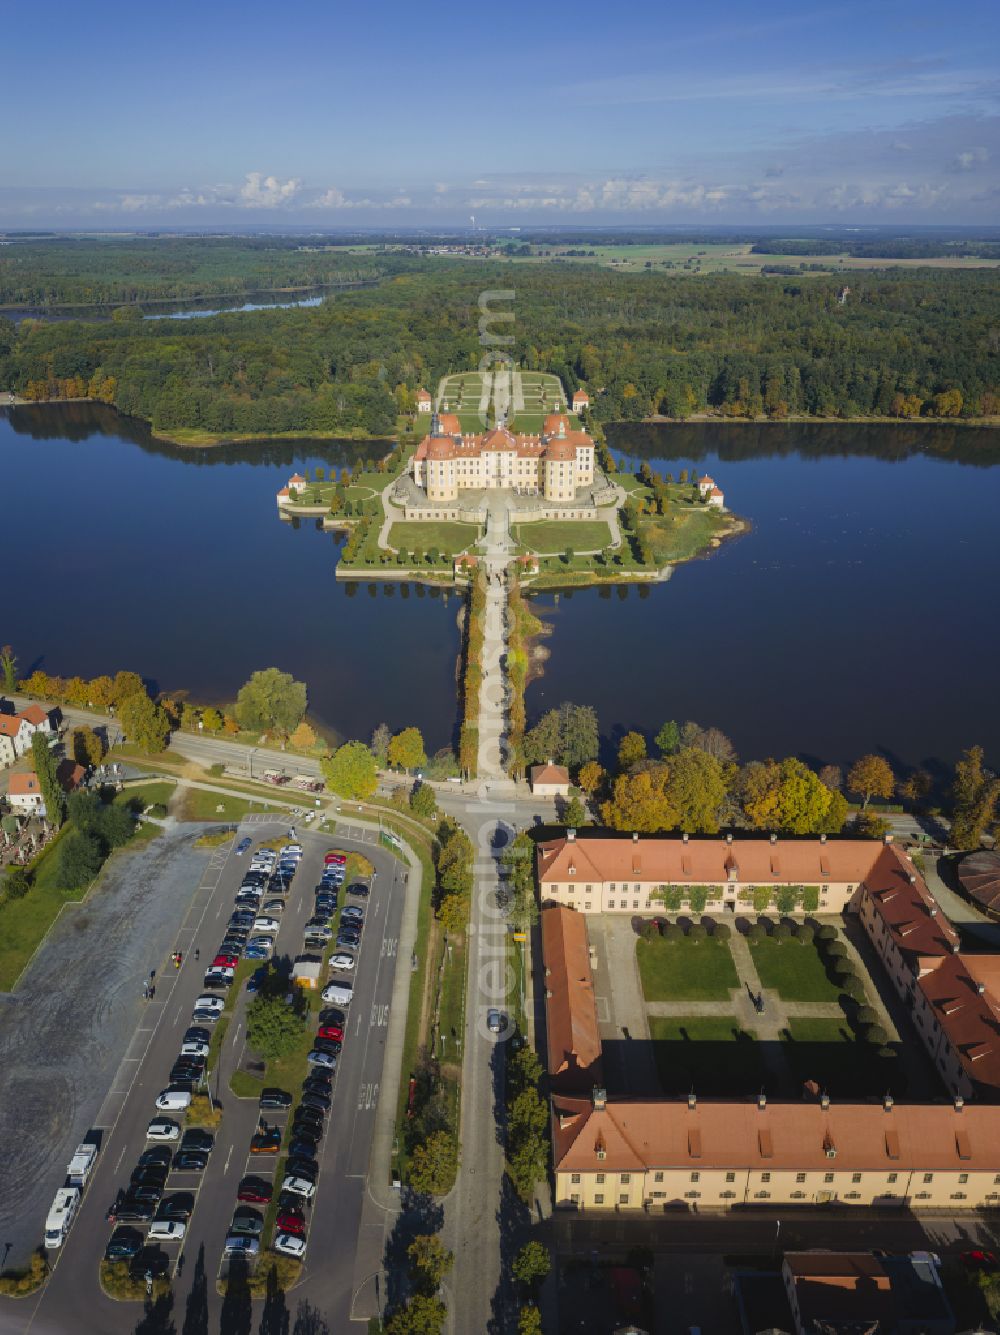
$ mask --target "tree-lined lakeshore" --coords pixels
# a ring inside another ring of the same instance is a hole
[[[0,320],[0,386],[30,400],[94,398],[149,422],[159,435],[203,442],[237,436],[338,433],[383,436],[405,428],[418,388],[480,363],[478,296],[485,290],[514,287],[515,364],[556,374],[568,391],[588,387],[594,422],[637,421],[659,414],[679,421],[707,413],[729,420],[806,418],[962,421],[993,417],[1000,409],[1000,387],[991,340],[1000,315],[1000,289],[992,272],[886,268],[853,276],[850,298],[842,302],[842,281],[826,274],[806,277],[624,273],[583,265],[525,267],[485,260],[456,261],[392,254],[378,257],[378,286],[344,293],[316,308],[274,309],[181,322],[143,321],[138,307],[124,308],[103,323]]]

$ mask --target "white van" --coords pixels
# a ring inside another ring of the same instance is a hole
[[[96,1160],[98,1149],[96,1144],[89,1142],[83,1142],[77,1147],[67,1168],[68,1185],[82,1188],[88,1179]]]
[[[155,1219],[149,1224],[148,1235],[149,1240],[174,1241],[181,1241],[186,1233],[186,1223],[178,1220]]]
[[[353,989],[349,984],[339,981],[328,984],[322,994],[322,1001],[329,1003],[334,1003],[349,1006],[353,995]]]
[[[44,1247],[49,1250],[58,1249],[64,1242],[79,1206],[81,1197],[78,1187],[63,1187],[58,1190],[46,1219],[44,1239]]]
[[[172,1088],[168,1088],[160,1093],[156,1099],[156,1108],[162,1111],[178,1111],[187,1109],[191,1102],[192,1096],[190,1091]]]

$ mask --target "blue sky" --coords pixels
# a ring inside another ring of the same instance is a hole
[[[203,0],[166,6],[106,0],[89,11],[68,0],[3,0],[5,82],[0,227],[303,224],[338,227],[466,224],[472,213],[482,225],[807,222],[978,223],[1000,222],[1000,2],[992,0],[945,5],[938,0],[771,0],[758,17],[745,0],[705,0],[687,7],[653,0],[562,6],[349,5],[329,0]]]

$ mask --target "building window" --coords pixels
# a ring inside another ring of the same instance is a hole
[[[571,1183],[575,1185],[580,1183],[581,1179],[581,1175],[578,1173],[572,1173],[571,1176]]]
[[[621,1185],[626,1185],[630,1184],[630,1173],[624,1172],[620,1176]]]
[[[619,1205],[627,1205],[629,1202],[629,1197],[628,1193],[621,1193],[619,1196]]]
[[[968,1183],[968,1173],[960,1173],[958,1180],[959,1185],[964,1185]]]
[[[761,1183],[769,1183],[771,1179],[771,1175],[770,1172],[761,1172]]]
[[[604,1197],[603,1193],[596,1193],[595,1196],[595,1204],[600,1205],[604,1203]]]
[[[797,1199],[795,1200],[805,1199],[806,1193],[802,1191],[795,1191],[791,1193],[791,1199]]]
[[[695,1171],[690,1174],[690,1180],[692,1183],[696,1183],[700,1181],[700,1172]]]
[[[925,1173],[922,1179],[924,1184],[929,1184],[933,1182],[933,1173]]]
[[[633,908],[637,910],[640,906],[639,901],[640,900],[637,899],[633,900]]]
[[[727,1183],[735,1182],[735,1172],[727,1172],[725,1179]],[[1000,1181],[1000,1177],[998,1177],[998,1181]]]
[[[664,1181],[664,1173],[661,1171],[656,1171],[654,1174],[654,1182],[661,1183]]]
[[[685,1193],[685,1199],[700,1199],[701,1193],[698,1191],[689,1191]]]
[[[585,911],[590,911],[592,906],[590,902],[586,902],[584,906]]]
[[[596,1176],[596,1183],[599,1185],[603,1185],[605,1181],[605,1173],[597,1173]]]
[[[803,1172],[798,1172],[795,1179],[797,1183],[804,1183],[806,1180],[806,1174]]]
[[[952,1193],[950,1198],[954,1200],[962,1200],[966,1199],[966,1193],[962,1192],[955,1192],[957,1193]]]
[[[861,1193],[856,1191],[853,1191],[846,1193],[845,1198],[851,1200],[860,1199]]]
[[[824,1174],[824,1184],[832,1184],[834,1181],[834,1174],[829,1172]]]
[[[571,1196],[571,1202],[574,1206],[578,1206],[580,1202],[580,1195],[577,1193],[573,1193]]]
[[[916,1194],[915,1199],[919,1200],[923,1200],[931,1198],[931,1193],[927,1192],[920,1192]]]
[[[890,1184],[895,1184],[898,1179],[898,1174],[894,1172],[888,1174],[887,1181]]]
[[[608,909],[613,909],[616,907],[615,900],[609,898],[608,905]]]
[[[720,1199],[733,1199],[736,1193],[731,1191],[724,1191],[720,1193]]]
[[[857,1172],[852,1174],[852,1183],[860,1183],[862,1179],[861,1173]]]
[[[762,1190],[755,1193],[755,1199],[769,1199],[771,1194],[767,1191]]]

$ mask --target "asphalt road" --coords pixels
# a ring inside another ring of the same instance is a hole
[[[369,1271],[372,1257],[355,1255],[382,1072],[385,1028],[394,975],[403,896],[399,862],[372,844],[374,834],[358,830],[360,841],[301,833],[304,852],[277,938],[276,953],[294,956],[302,950],[302,927],[310,912],[324,852],[333,845],[362,850],[376,867],[354,986],[355,991],[320,1157],[321,1173],[309,1224],[309,1241],[303,1280],[288,1301],[307,1298],[338,1331],[346,1329],[355,1289]],[[111,1301],[100,1290],[97,1270],[111,1227],[104,1214],[146,1145],[145,1132],[190,1018],[193,1002],[203,989],[203,970],[221,940],[247,860],[230,853],[217,859],[202,878],[175,944],[185,955],[181,970],[158,974],[156,991],[97,1121],[104,1137],[101,1156],[77,1219],[59,1255],[50,1281],[37,1298],[0,1305],[0,1331],[32,1331],[33,1335],[94,1334],[134,1329],[140,1308]],[[272,1156],[249,1156],[249,1144],[259,1116],[256,1100],[237,1100],[228,1090],[228,1076],[238,1063],[245,1039],[245,995],[238,998],[222,1047],[218,1083],[224,1114],[205,1174],[171,1174],[167,1191],[192,1191],[196,1202],[182,1250],[175,1247],[175,1313],[185,1313],[199,1257],[207,1275],[209,1328],[217,1328],[222,1301],[215,1292],[223,1241],[232,1216],[239,1180],[247,1170],[269,1177],[277,1163]],[[261,839],[285,833],[283,823],[258,818],[240,830]],[[202,957],[196,967],[192,952],[197,946]],[[266,1112],[272,1124],[284,1120]]]

